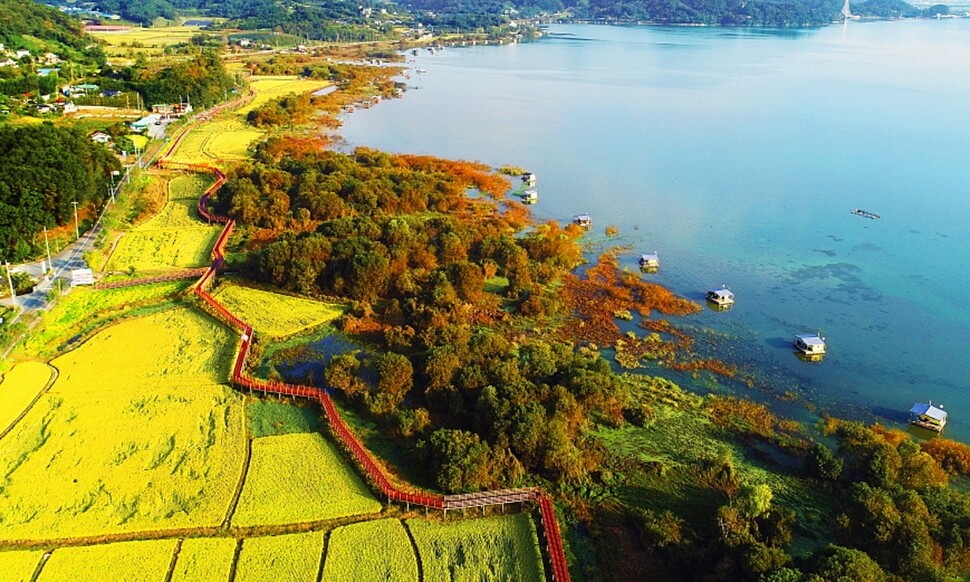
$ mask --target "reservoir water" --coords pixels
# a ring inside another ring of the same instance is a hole
[[[589,237],[599,251],[615,243],[632,248],[621,260],[632,269],[640,253],[658,251],[663,265],[653,279],[690,298],[702,300],[704,290],[726,283],[737,295],[737,304],[727,312],[706,311],[680,321],[700,331],[703,349],[737,364],[755,376],[753,393],[793,393],[822,412],[894,424],[915,401],[943,403],[951,416],[945,435],[970,442],[970,222],[970,19],[854,23],[809,30],[770,30],[552,25],[538,42],[500,46],[469,46],[411,56],[410,89],[403,98],[349,115],[340,133],[349,144],[525,167],[538,175],[539,203],[532,207],[535,218],[566,220],[588,211],[595,222]],[[790,338],[807,332],[825,335],[830,352],[821,363],[804,363],[793,356]],[[854,207],[878,213],[878,221],[852,215]],[[609,242],[603,233],[607,224],[620,228],[620,236]]]

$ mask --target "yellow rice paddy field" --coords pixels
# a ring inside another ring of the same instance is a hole
[[[248,125],[245,120],[247,114],[252,110],[272,100],[292,93],[301,94],[319,89],[329,85],[327,81],[302,79],[294,76],[264,76],[249,78],[250,88],[255,92],[255,96],[249,104],[235,111],[224,113],[220,117],[190,131],[182,141],[170,159],[175,162],[188,163],[211,163],[217,161],[237,161],[250,157],[250,148],[259,140],[265,136],[266,132]]]
[[[237,542],[232,538],[195,538],[183,540],[173,572],[171,582],[208,582],[216,580],[227,580],[231,568]]]
[[[249,80],[250,86],[256,93],[255,98],[244,107],[239,109],[236,114],[244,118],[251,111],[270,101],[293,93],[300,94],[311,92],[321,89],[331,84],[328,80],[308,79],[292,76],[251,76]]]
[[[219,287],[215,295],[219,302],[232,312],[252,325],[256,332],[276,338],[280,338],[296,334],[332,322],[345,312],[346,306],[322,302],[300,297],[285,295],[238,285],[225,284]]]
[[[30,551],[10,551],[0,552],[0,573],[2,573],[3,580],[9,582],[29,582],[32,578],[34,572],[42,557],[44,552],[40,550],[32,550]]]
[[[219,226],[185,228],[177,229],[137,230],[123,236],[108,262],[106,271],[126,271],[133,267],[137,273],[151,273],[173,269],[201,267],[208,265],[211,261],[209,255],[219,233]]]
[[[269,537],[249,538],[243,541],[242,548],[238,561],[234,582],[264,582],[270,580],[274,582],[304,582],[316,580],[323,551],[323,534],[319,532],[304,533]]]
[[[342,582],[348,580],[380,580],[390,582],[411,582],[419,579],[418,564],[407,533],[399,519],[385,519],[359,523],[339,528],[332,532],[329,540],[322,578],[322,582]]]
[[[211,182],[211,178],[202,175],[188,174],[175,174],[168,182],[168,201],[159,213],[130,232],[123,235],[109,258],[105,268],[109,271],[126,271],[133,267],[136,272],[151,272],[175,268],[187,268],[207,266],[210,262],[210,253],[221,228],[216,225],[208,225],[198,220],[196,210],[198,197]]]
[[[147,56],[161,55],[165,47],[190,42],[191,38],[201,32],[199,27],[178,27],[134,28],[123,31],[93,31],[92,35],[106,43],[105,51],[108,56],[124,56],[143,53]]]
[[[165,580],[178,540],[153,540],[151,541],[134,541],[90,546],[55,549],[41,571],[38,582],[104,582],[108,581],[143,582],[156,582]]]
[[[236,161],[249,158],[249,147],[265,135],[263,131],[247,125],[242,119],[232,114],[225,115],[190,131],[170,158],[173,161],[183,163],[212,163],[216,161]]]
[[[316,433],[295,433],[254,439],[249,469],[240,499],[232,519],[233,526],[275,525],[318,521],[363,514],[380,513],[381,505],[371,494],[357,475],[339,456],[334,446]]]
[[[26,361],[18,364],[11,370],[3,375],[2,381],[0,381],[0,434],[8,429],[52,378],[54,371],[51,367],[43,363],[34,361]]]
[[[91,288],[76,288],[57,302],[50,312],[43,314],[41,321],[27,338],[21,352],[31,357],[43,356],[56,353],[60,347],[74,337],[82,336],[102,325],[111,318],[139,307],[164,303],[167,299],[183,292],[193,283],[189,281],[174,281],[141,286],[104,290],[98,290]]]
[[[506,580],[542,582],[545,578],[535,525],[528,514],[488,517],[444,523],[418,519],[407,520],[408,527],[412,534],[420,555],[425,580]]]
[[[242,474],[246,447],[242,398],[223,384],[236,346],[231,333],[215,321],[190,309],[174,309],[107,327],[78,348],[50,362],[61,374],[52,387],[0,442],[0,540],[28,540],[94,536],[135,531],[218,525],[224,521],[236,486]]]

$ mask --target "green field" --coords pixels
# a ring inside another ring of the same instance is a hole
[[[411,582],[419,579],[418,564],[406,531],[398,519],[385,519],[374,521],[364,522],[338,528],[331,533],[327,549],[322,578],[323,582],[342,582],[348,580],[364,580],[394,582]]]
[[[6,551],[0,552],[0,571],[3,582],[29,582],[32,578],[34,572],[44,553],[42,550],[33,550],[29,551]]]
[[[545,578],[535,525],[528,514],[480,518],[447,523],[443,523],[414,519],[406,520],[417,546],[423,567],[425,580],[446,581],[500,581],[519,582],[526,581],[543,582]]]
[[[3,375],[0,385],[0,433],[8,428],[47,384],[55,371],[49,365],[34,361],[26,361],[18,364],[11,370]]]
[[[245,439],[242,398],[220,382],[225,379],[235,348],[232,334],[210,318],[188,309],[174,309],[107,327],[78,348],[51,362],[61,373],[54,385],[0,443],[0,539],[38,539],[90,536],[133,531],[218,525],[223,521],[243,467]]]
[[[164,580],[169,570],[171,561],[176,545],[176,540],[155,540],[123,542],[81,547],[56,548],[42,570],[37,582],[158,582]]]
[[[231,568],[237,542],[232,538],[191,538],[182,542],[170,582],[208,582],[218,580],[227,580]]]
[[[247,538],[243,543],[237,566],[234,582],[312,582],[317,579],[323,548],[323,534],[319,532],[305,533],[267,537]]]
[[[296,433],[254,439],[249,469],[240,499],[231,523],[238,527],[309,522],[332,519],[354,515],[379,513],[381,505],[370,493],[360,479],[338,454],[334,446],[317,434],[309,433]]]
[[[49,356],[57,352],[74,337],[81,337],[103,325],[111,319],[147,306],[151,309],[164,304],[166,299],[183,292],[192,285],[193,281],[173,281],[169,282],[106,290],[98,290],[91,288],[76,288],[58,300],[50,312],[43,314],[41,322],[26,339],[22,350],[31,356]]]
[[[250,433],[254,438],[295,433],[317,432],[323,430],[323,421],[320,416],[321,412],[307,403],[275,401],[268,399],[255,399],[247,401],[247,415]]]
[[[256,332],[276,338],[280,338],[299,333],[332,322],[343,314],[346,309],[344,305],[326,303],[305,298],[287,295],[236,285],[221,285],[215,294],[219,302],[231,312],[251,324]]]

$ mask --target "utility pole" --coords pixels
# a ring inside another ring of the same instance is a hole
[[[44,225],[45,242],[47,254],[48,262],[49,271],[53,271],[53,265],[51,257],[47,228]]]
[[[79,223],[78,219],[77,204],[79,204],[75,201],[71,201],[74,206],[75,227],[76,233],[76,239],[79,239]]]
[[[11,299],[13,305],[16,306],[16,297],[15,290],[11,275],[9,261],[5,261],[6,266],[6,270],[9,287],[10,287]]]

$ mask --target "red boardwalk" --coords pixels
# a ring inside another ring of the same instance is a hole
[[[216,168],[199,164],[186,164],[167,162],[164,158],[170,156],[192,124],[183,129],[158,163],[160,167],[212,173],[217,181],[201,196],[198,207],[199,216],[210,222],[225,223],[224,227],[211,253],[212,265],[205,270],[194,289],[207,311],[224,323],[240,332],[240,346],[233,367],[231,382],[240,387],[250,390],[309,399],[318,402],[324,410],[331,430],[378,490],[390,501],[444,510],[453,509],[481,508],[515,503],[532,502],[537,504],[541,521],[541,528],[545,543],[550,578],[555,582],[568,582],[570,577],[558,524],[550,497],[538,488],[506,489],[455,495],[443,495],[418,491],[406,491],[391,480],[343,420],[326,391],[316,387],[296,385],[247,377],[245,365],[253,338],[253,327],[230,312],[209,294],[218,270],[224,262],[224,248],[235,226],[235,222],[227,217],[215,214],[208,209],[208,198],[226,182],[226,176]]]

